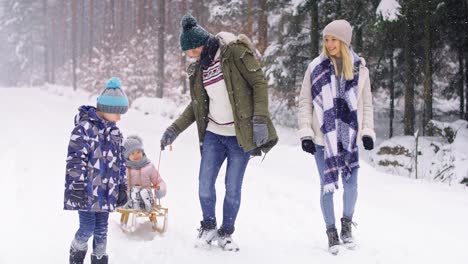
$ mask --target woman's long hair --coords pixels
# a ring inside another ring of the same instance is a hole
[[[341,46],[340,44],[340,49],[342,61],[342,70],[341,75],[344,75],[346,80],[351,80],[354,78],[353,69],[353,61],[350,50],[346,44],[340,40],[339,39]],[[323,44],[323,53],[325,53],[332,61],[334,65],[335,71],[337,74],[337,70],[336,59],[332,56],[331,56],[327,49],[325,44]]]

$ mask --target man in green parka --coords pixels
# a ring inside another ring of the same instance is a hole
[[[177,136],[194,122],[197,124],[201,154],[201,161],[199,175],[199,196],[203,217],[195,246],[209,246],[214,239],[222,249],[237,252],[239,248],[232,238],[236,218],[239,211],[243,178],[250,156],[268,152],[278,141],[275,129],[271,121],[268,109],[267,83],[259,62],[254,55],[255,50],[246,35],[235,36],[231,33],[222,32],[214,36],[201,27],[191,15],[185,15],[182,19],[182,31],[180,37],[181,48],[191,58],[197,60],[188,67],[191,101],[182,114],[166,130],[161,139],[161,148],[168,146],[175,140]],[[227,167],[225,183],[226,191],[224,199],[222,224],[218,230],[215,212],[216,198],[215,182],[222,164],[227,158]]]

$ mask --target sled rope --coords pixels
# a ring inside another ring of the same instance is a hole
[[[159,153],[158,163],[157,168],[158,173],[160,174],[160,168],[162,152],[162,148]],[[152,209],[154,210],[156,207],[156,193],[154,193],[155,197],[154,198]],[[156,183],[152,185],[154,186],[152,187],[156,187],[157,185],[158,178],[155,178]],[[155,218],[155,216],[153,212],[152,214],[151,212],[150,217],[153,217],[153,214]],[[153,191],[155,192],[158,190]]]
[[[158,172],[160,171],[160,167],[162,152],[162,150],[160,150],[159,154],[158,167],[157,166]]]

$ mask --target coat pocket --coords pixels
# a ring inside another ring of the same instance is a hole
[[[252,51],[248,50],[245,50],[242,54],[240,58],[242,62],[248,71],[253,72],[255,72],[261,69],[261,66],[259,62],[255,57]]]

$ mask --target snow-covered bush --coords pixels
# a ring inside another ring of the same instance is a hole
[[[432,120],[430,124],[435,136],[433,137],[419,137],[417,146],[418,152],[416,157],[416,138],[411,136],[394,137],[381,143],[377,149],[371,156],[371,161],[378,169],[388,173],[402,175],[410,177],[416,177],[450,184],[455,183],[459,183],[468,184],[468,149],[464,146],[468,140],[468,122],[463,120],[458,120],[451,123],[445,123]]]

